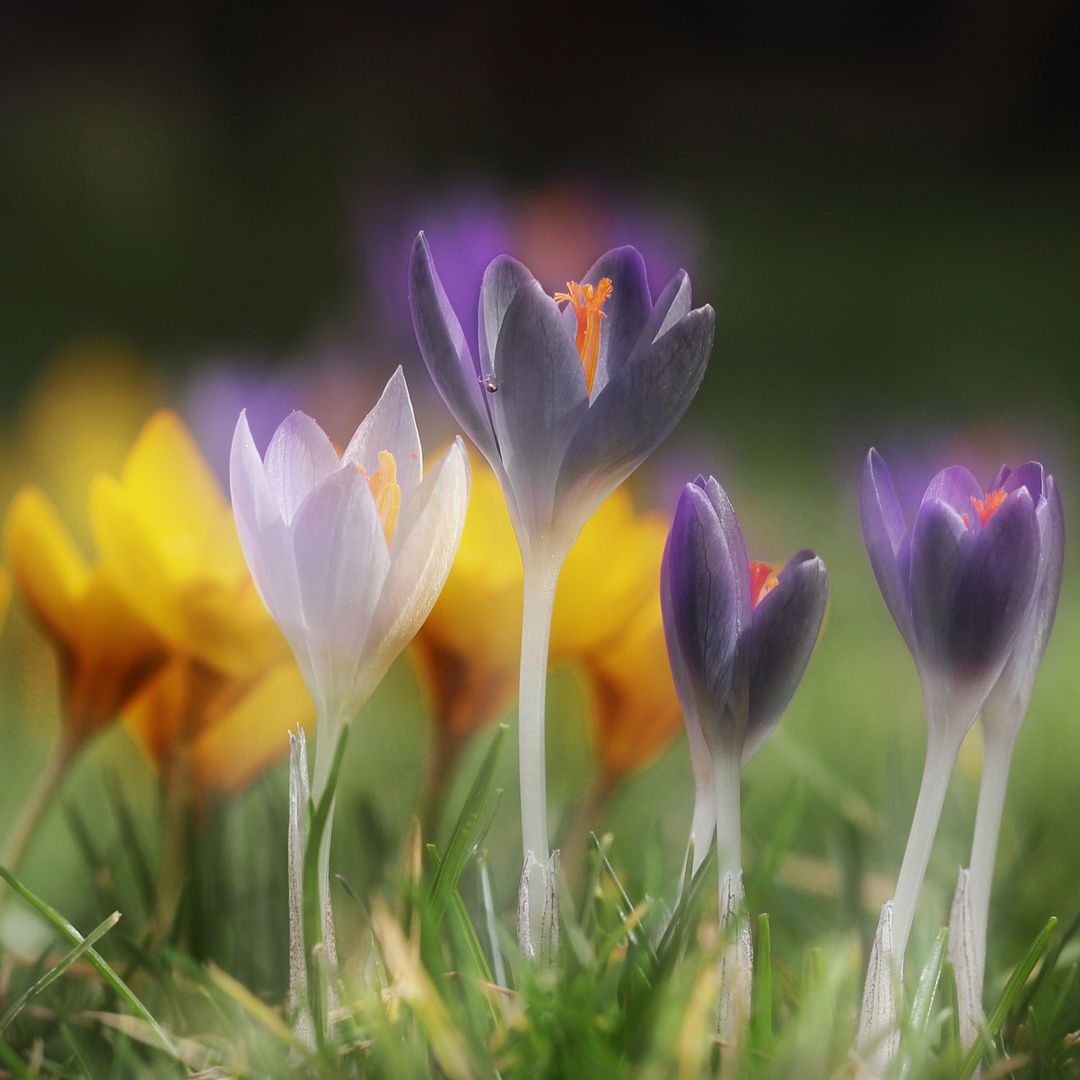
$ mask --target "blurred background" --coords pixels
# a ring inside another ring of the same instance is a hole
[[[94,470],[115,471],[151,409],[169,403],[183,415],[220,477],[238,410],[248,406],[260,445],[290,408],[303,407],[344,443],[399,362],[415,395],[425,447],[436,448],[455,428],[428,384],[409,325],[404,272],[411,238],[423,226],[468,332],[483,265],[508,250],[555,290],[615,244],[634,243],[647,255],[654,291],[681,265],[719,316],[714,358],[699,397],[676,435],[630,484],[637,506],[671,513],[679,483],[712,471],[732,494],[754,556],[782,563],[797,547],[814,546],[831,567],[832,599],[824,638],[787,718],[745,775],[747,872],[788,851],[750,900],[774,912],[774,941],[794,965],[808,942],[853,930],[864,938],[897,868],[915,799],[925,737],[914,667],[879,598],[862,551],[855,503],[858,468],[871,443],[887,457],[910,511],[936,468],[962,462],[986,483],[1000,462],[1039,457],[1057,477],[1075,531],[1080,363],[1080,6],[1067,0],[952,2],[741,0],[660,5],[650,18],[605,5],[178,3],[0,5],[0,496],[31,480],[47,489],[82,544],[89,544],[84,495]],[[1016,762],[999,860],[989,971],[1003,971],[1050,913],[1067,918],[1080,906],[1078,672],[1080,590],[1070,557],[1058,622]],[[425,704],[405,659],[367,707],[350,753],[354,845],[342,845],[343,871],[372,887],[394,868],[424,772]],[[614,855],[637,889],[668,890],[684,844],[693,793],[684,739],[614,796],[601,822],[615,833]],[[56,727],[55,662],[39,634],[15,607],[1,645],[0,829],[12,819]],[[284,792],[280,769],[223,812],[220,841],[247,884],[221,885],[221,910],[246,910],[281,868],[246,838]],[[587,705],[570,670],[554,675],[551,716],[553,815],[569,821],[590,768]],[[962,756],[928,883],[923,939],[945,918],[958,863],[966,860],[979,775],[977,738]],[[120,772],[135,803],[151,805],[154,779],[122,731],[110,731],[78,766],[64,795],[86,817],[110,804],[104,771]],[[79,916],[86,870],[63,814],[55,812],[26,860],[26,876]],[[506,754],[506,797],[490,843],[503,898],[512,902],[516,809],[515,750]],[[283,959],[247,976],[268,993],[281,981]],[[222,943],[218,959],[241,966],[244,948]],[[153,814],[141,824],[154,850]]]

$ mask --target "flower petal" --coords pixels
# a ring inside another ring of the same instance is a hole
[[[948,661],[954,669],[969,675],[984,674],[1002,664],[1014,642],[1032,597],[1039,563],[1039,530],[1032,498],[1026,489],[1022,488],[1009,496],[964,551],[958,566],[945,613],[944,630]]]
[[[691,483],[683,489],[672,526],[667,559],[671,614],[680,653],[706,739],[711,746],[716,737],[726,746],[741,746],[743,732],[737,728],[745,719],[734,706],[733,696],[739,638],[739,605],[738,572],[722,526],[706,492]]]
[[[860,518],[864,542],[872,569],[889,611],[909,648],[914,653],[916,648],[911,621],[909,588],[911,545],[900,504],[889,472],[883,460],[876,450],[871,447],[862,469],[859,494]]]
[[[918,663],[929,662],[939,670],[948,665],[949,651],[945,628],[947,607],[955,575],[961,559],[962,551],[973,539],[958,512],[946,502],[924,499],[917,515],[911,542],[910,571],[910,603],[913,639],[916,646],[915,655]]]
[[[234,433],[230,462],[230,484],[233,510],[241,546],[259,596],[287,639],[307,680],[311,679],[311,662],[306,641],[295,558],[291,534],[282,517],[279,503],[274,497],[263,463],[254,444],[245,412],[241,413]]]
[[[475,444],[494,466],[500,456],[479,379],[479,373],[457,317],[450,304],[436,270],[425,237],[421,231],[414,242],[409,271],[409,299],[417,341],[431,377],[453,415]]]
[[[941,471],[932,479],[923,496],[922,505],[932,501],[939,501],[951,507],[960,515],[966,514],[976,532],[980,527],[980,520],[972,505],[972,499],[982,500],[985,493],[974,477],[967,469],[960,466],[952,466]]]
[[[787,708],[806,670],[821,629],[828,599],[828,574],[823,561],[808,550],[797,553],[778,574],[778,584],[764,596],[753,613],[750,634],[750,675],[748,731],[742,759],[744,766],[763,744]]]
[[[313,419],[296,409],[277,428],[267,448],[264,461],[265,474],[281,517],[286,527],[290,526],[297,511],[309,494],[328,476],[341,468],[341,462],[329,439]]]
[[[393,661],[413,637],[430,612],[441,591],[459,546],[469,501],[470,475],[468,455],[459,437],[439,459],[425,477],[420,490],[420,512],[413,527],[395,550],[372,621],[370,647],[357,675],[351,698],[359,705],[365,700]]]
[[[555,484],[567,445],[589,409],[588,390],[580,357],[553,299],[544,294],[535,280],[518,289],[503,318],[494,357],[494,375],[498,388],[488,399],[504,468],[513,488],[523,527],[529,536],[540,537],[550,530]]]
[[[559,473],[554,503],[571,543],[590,514],[663,441],[686,412],[703,378],[712,346],[715,322],[713,308],[706,306],[690,313],[659,339],[625,363],[595,398],[569,443]]]
[[[478,333],[480,368],[481,377],[495,379],[494,363],[495,353],[504,318],[511,303],[522,288],[538,286],[532,275],[524,265],[506,254],[493,260],[485,270],[480,291],[478,317]]]
[[[662,291],[631,350],[630,356],[634,356],[662,336],[692,310],[692,293],[690,279],[686,272],[680,269],[669,281]]]
[[[638,251],[630,245],[608,251],[597,261],[582,280],[582,284],[596,285],[604,278],[610,278],[613,291],[604,306],[598,357],[592,393],[594,398],[629,357],[653,309],[644,260]]]
[[[336,471],[312,492],[296,513],[292,529],[301,604],[315,683],[320,717],[340,715],[352,708],[352,687],[390,564],[390,557],[374,500],[360,470],[344,469]]]
[[[411,504],[423,477],[422,450],[412,405],[402,368],[399,366],[391,377],[377,403],[360,424],[342,456],[342,463],[361,467],[369,477],[380,468],[378,455],[382,451],[388,451],[396,458],[397,482],[401,489],[401,505],[403,509]]]

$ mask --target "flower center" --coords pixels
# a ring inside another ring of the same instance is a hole
[[[378,455],[379,468],[369,475],[365,473],[363,466],[358,466],[365,478],[373,495],[388,547],[392,544],[396,528],[400,506],[401,492],[400,487],[396,481],[396,460],[390,451],[380,451]]]
[[[600,320],[607,314],[600,309],[612,292],[612,284],[610,278],[603,278],[595,287],[589,284],[581,285],[574,281],[567,282],[567,292],[554,293],[556,303],[569,302],[577,318],[577,331],[575,343],[583,364],[588,390],[591,396],[596,370],[600,339]]]
[[[1007,497],[1006,493],[1003,489],[999,488],[986,494],[985,500],[979,500],[971,496],[970,500],[979,516],[981,525],[985,526],[988,521],[1000,507]],[[970,523],[967,514],[962,514],[962,519],[967,527]]]
[[[779,582],[771,566],[763,562],[751,561],[749,565],[752,608],[756,608],[760,602]]]

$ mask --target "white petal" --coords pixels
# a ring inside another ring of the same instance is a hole
[[[302,412],[294,411],[278,426],[265,454],[265,472],[273,495],[285,524],[291,525],[297,510],[310,493],[328,476],[341,468],[341,463],[329,439],[315,421]]]
[[[411,529],[395,546],[391,565],[373,620],[372,633],[353,693],[356,702],[364,701],[389,666],[422,625],[443,587],[459,545],[468,505],[470,478],[468,458],[463,442],[458,438],[426,475],[419,491],[420,513]]]
[[[376,506],[364,478],[356,468],[338,470],[315,489],[297,511],[292,530],[302,608],[310,656],[324,709],[319,716],[333,715],[351,702],[351,691],[368,636],[374,612],[390,566],[390,558]]]
[[[307,683],[311,686],[311,666],[308,656],[292,540],[272,493],[264,467],[253,440],[245,413],[242,412],[235,428],[230,461],[230,480],[232,504],[241,546],[256,588],[265,605],[292,647]]]
[[[421,445],[410,397],[402,370],[399,366],[388,382],[379,400],[363,421],[353,436],[342,458],[344,463],[362,467],[370,477],[379,467],[378,455],[380,451],[388,451],[394,456],[397,469],[397,482],[401,489],[402,511],[410,504],[420,485],[423,475],[423,463]]]

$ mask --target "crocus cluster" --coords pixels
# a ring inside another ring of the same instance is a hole
[[[545,774],[544,703],[550,628],[557,578],[571,545],[600,504],[658,446],[684,414],[703,377],[714,337],[713,308],[692,309],[690,283],[684,271],[675,275],[654,302],[643,260],[635,248],[620,248],[603,255],[580,282],[568,282],[566,292],[549,297],[525,267],[507,255],[494,260],[485,272],[479,302],[478,355],[475,359],[437,273],[423,233],[415,239],[408,287],[417,339],[432,378],[454,416],[487,459],[499,479],[520,548],[525,575],[519,689],[519,743],[524,864],[518,934],[526,952],[535,955],[555,947],[556,876],[549,852]]]
[[[928,726],[928,746],[922,785],[895,894],[883,913],[865,991],[860,1047],[876,1067],[883,1068],[896,1049],[894,983],[902,976],[905,951],[950,776],[963,738],[982,710],[986,753],[973,867],[979,871],[976,886],[962,873],[959,893],[953,954],[962,965],[963,944],[982,938],[968,950],[978,974],[958,976],[971,1041],[974,997],[980,997],[989,886],[1008,764],[1052,623],[1061,577],[1064,519],[1055,485],[1035,461],[1011,471],[1003,466],[986,492],[966,469],[954,467],[941,471],[926,489],[910,536],[889,472],[877,451],[871,449],[863,466],[859,506],[866,549],[883,597],[916,663]]]
[[[740,769],[765,742],[790,702],[806,670],[825,616],[829,580],[824,563],[811,551],[800,551],[776,575],[767,564],[749,561],[744,539],[729,498],[714,478],[700,478],[684,487],[664,553],[661,575],[661,593],[668,650],[690,742],[696,789],[692,834],[696,864],[700,864],[715,832],[718,855],[721,926],[734,921],[733,942],[723,961],[720,1019],[720,1033],[736,1040],[749,1017],[750,935],[742,908]]]

